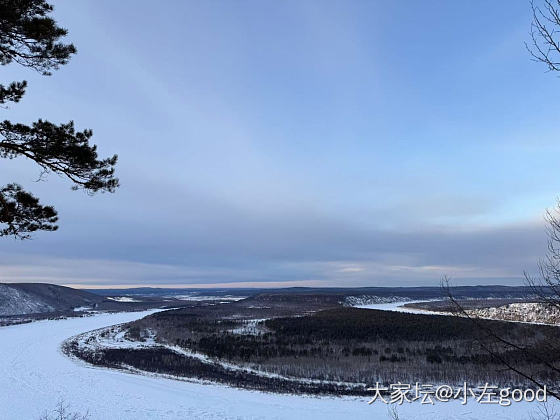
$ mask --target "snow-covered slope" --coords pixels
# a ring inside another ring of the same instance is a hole
[[[43,301],[36,299],[31,295],[21,290],[6,285],[0,284],[0,315],[10,315],[49,312],[54,311],[54,308]]]
[[[541,303],[514,303],[498,307],[494,307],[474,309],[467,310],[467,313],[478,317],[492,319],[511,321],[516,321],[534,323],[551,324],[556,325],[560,324],[560,310],[554,306]]]
[[[104,300],[103,297],[87,292],[57,285],[38,283],[5,283],[0,285],[0,316],[39,313],[69,310],[76,307],[90,307]]]
[[[399,303],[403,304],[406,302],[410,301],[410,299],[397,296],[386,296],[364,295],[357,296],[349,296],[345,297],[342,303],[347,306],[359,307],[363,307],[369,305],[383,304],[390,303]]]

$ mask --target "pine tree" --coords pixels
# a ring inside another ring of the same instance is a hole
[[[114,175],[117,156],[102,159],[97,155],[96,145],[90,144],[92,130],[76,131],[73,122],[56,124],[40,119],[30,125],[15,123],[5,120],[0,123],[0,157],[10,159],[22,157],[32,160],[39,165],[42,177],[52,172],[66,177],[72,184],[72,190],[83,189],[89,193],[102,192],[114,192],[120,183]],[[52,71],[66,64],[77,51],[73,44],[60,41],[67,35],[67,30],[58,26],[51,16],[54,7],[43,0],[0,0],[0,65],[18,64],[48,77]],[[28,239],[31,233],[39,230],[52,231],[57,229],[58,212],[51,206],[44,206],[39,200],[16,183],[11,183],[0,189],[0,236],[12,236],[19,239]],[[14,81],[5,86],[0,84],[0,106],[6,107],[8,103],[16,103],[21,100],[27,87],[27,81]]]

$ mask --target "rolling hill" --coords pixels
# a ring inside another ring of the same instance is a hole
[[[0,315],[4,316],[11,315],[33,314],[40,313],[66,311],[78,307],[89,307],[96,306],[107,299],[103,297],[89,292],[51,284],[37,283],[2,283],[0,286]]]

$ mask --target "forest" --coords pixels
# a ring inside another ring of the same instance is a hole
[[[465,381],[476,386],[486,382],[502,386],[532,386],[528,381],[503,366],[505,360],[528,369],[534,377],[550,383],[553,375],[549,366],[559,366],[558,340],[554,327],[498,321],[480,320],[484,328],[468,319],[456,316],[422,315],[348,307],[334,300],[331,295],[277,295],[258,296],[234,303],[220,305],[194,304],[189,308],[159,312],[125,326],[127,339],[142,343],[148,335],[154,337],[156,345],[149,348],[103,349],[90,354],[74,348],[75,354],[92,363],[121,368],[130,368],[194,379],[209,380],[242,387],[283,392],[325,393],[339,395],[365,394],[367,387],[378,382],[388,385],[392,383],[437,383],[460,385]],[[492,338],[482,330],[493,331],[497,337],[506,338],[514,347]],[[205,360],[193,358],[192,354],[205,356]]]

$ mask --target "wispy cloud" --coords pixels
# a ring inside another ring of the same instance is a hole
[[[56,121],[75,120],[79,128],[93,127],[101,154],[120,153],[119,176],[123,185],[117,194],[92,197],[70,192],[64,180],[51,176],[47,182],[35,183],[38,172],[28,161],[2,161],[6,182],[18,181],[59,210],[61,229],[28,242],[0,241],[0,280],[5,281],[42,281],[82,285],[288,284],[361,285],[406,284],[435,284],[443,272],[469,282],[516,281],[545,251],[545,234],[541,215],[560,191],[560,183],[554,175],[559,148],[555,135],[560,130],[556,109],[560,83],[540,71],[527,57],[518,23],[528,20],[526,4],[511,5],[504,20],[502,6],[489,5],[483,14],[469,2],[450,2],[439,6],[382,2],[246,2],[240,4],[175,1],[155,16],[147,3],[140,2],[124,25],[120,17],[131,12],[125,3],[58,3],[56,13],[81,53],[49,79],[6,65],[6,80],[29,79],[29,96],[5,112],[8,119],[28,121],[41,117]],[[467,19],[481,29],[474,34],[461,24]],[[145,32],[146,27],[162,28],[156,32]]]

